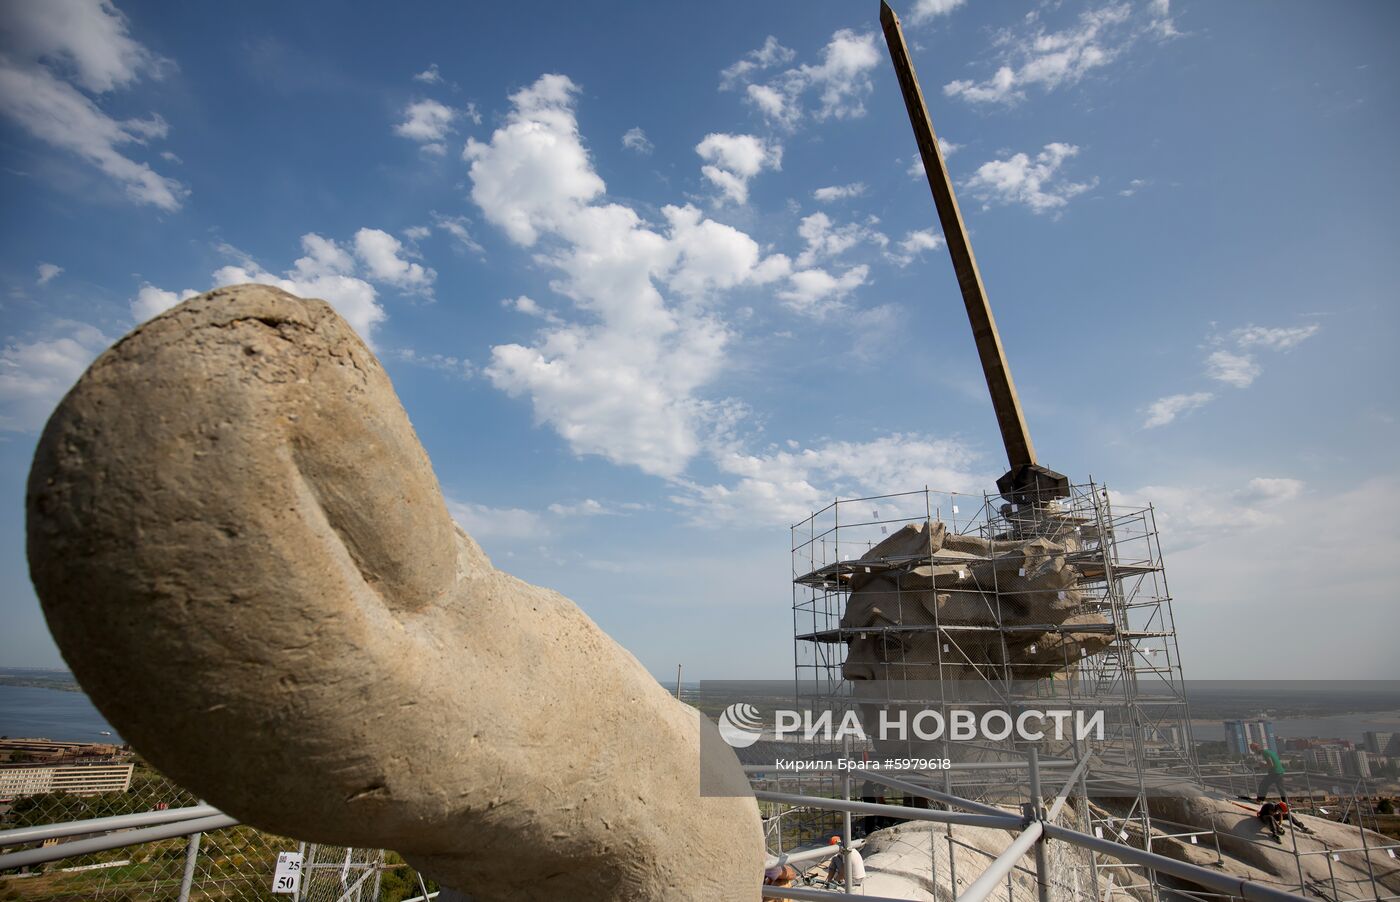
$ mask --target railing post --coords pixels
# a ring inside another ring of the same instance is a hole
[[[1038,822],[1043,820],[1043,811],[1038,752],[1036,746],[1030,746],[1029,753],[1030,805],[1028,813],[1032,820]],[[1047,840],[1043,832],[1034,844],[1034,853],[1036,869],[1036,881],[1038,902],[1049,902],[1048,862],[1045,844]]]
[[[839,853],[842,857],[844,883],[846,894],[854,894],[854,879],[851,866],[852,816],[850,811],[846,810],[843,814],[842,829],[842,847]],[[842,780],[843,800],[851,801],[850,740],[849,736],[844,736],[843,741],[843,756],[845,760],[845,768]]]
[[[183,872],[178,898],[178,902],[189,902],[196,865],[201,843],[202,834],[197,832],[190,835],[188,839]]]

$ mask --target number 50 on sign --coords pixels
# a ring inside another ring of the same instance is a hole
[[[272,894],[293,894],[298,892],[302,873],[303,859],[302,853],[296,852],[280,852],[278,858],[272,888]]]

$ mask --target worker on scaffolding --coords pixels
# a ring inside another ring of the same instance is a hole
[[[1264,802],[1271,788],[1276,788],[1282,801],[1287,803],[1287,798],[1284,777],[1286,771],[1280,758],[1276,752],[1269,748],[1262,747],[1256,743],[1252,743],[1249,749],[1261,757],[1264,770],[1264,774],[1256,793],[1256,802]]]
[[[849,865],[850,885],[853,889],[861,887],[866,876],[863,859],[859,851],[849,847],[843,847],[832,859],[827,871],[827,879],[829,884],[835,886],[842,886],[846,884],[847,865]],[[840,845],[840,836],[831,836],[830,845]]]

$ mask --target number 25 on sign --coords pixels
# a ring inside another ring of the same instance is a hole
[[[303,857],[302,853],[296,852],[279,852],[272,888],[272,894],[293,894],[298,892],[302,873]]]

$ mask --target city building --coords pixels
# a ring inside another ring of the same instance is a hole
[[[1365,731],[1364,736],[1364,749],[1372,755],[1382,755],[1391,756],[1400,755],[1400,733],[1383,731]]]
[[[1326,774],[1339,775],[1343,773],[1344,762],[1343,757],[1345,750],[1332,747],[1322,747],[1308,749],[1304,755],[1309,769]]]
[[[0,801],[9,801],[21,796],[55,793],[82,795],[123,792],[130,788],[134,765],[130,763],[99,763],[95,764],[36,765],[14,765],[0,767]]]
[[[1345,775],[1365,778],[1371,778],[1370,755],[1363,749],[1345,751],[1343,755],[1343,767]]]
[[[1246,756],[1251,754],[1251,744],[1279,752],[1279,746],[1273,720],[1229,720],[1223,722],[1227,749],[1235,755]]]

